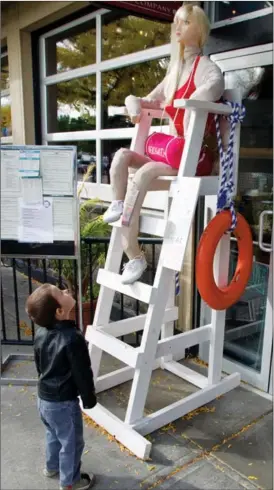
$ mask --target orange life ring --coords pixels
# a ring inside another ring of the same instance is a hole
[[[252,237],[249,225],[242,215],[237,212],[237,225],[233,232],[237,240],[238,250],[238,260],[233,278],[230,283],[226,287],[220,288],[217,286],[214,278],[213,267],[214,256],[218,244],[224,233],[229,230],[231,223],[231,216],[230,211],[223,211],[212,219],[202,234],[198,247],[196,258],[196,278],[197,288],[202,298],[212,309],[219,310],[223,310],[228,308],[238,301],[244,291],[249,279],[252,270],[253,254],[253,246]]]

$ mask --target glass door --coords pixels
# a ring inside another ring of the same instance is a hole
[[[246,115],[241,127],[240,151],[236,205],[237,209],[247,220],[251,228],[253,239],[253,268],[251,277],[245,291],[239,301],[226,311],[226,319],[223,370],[228,373],[239,371],[243,380],[265,391],[269,390],[269,382],[273,336],[272,332],[273,318],[272,291],[272,240],[273,218],[273,73],[272,48],[262,46],[226,53],[212,57],[224,72],[226,89],[240,88],[244,105],[246,109]],[[231,238],[231,247],[230,272],[231,278],[237,261],[238,255],[236,239]]]

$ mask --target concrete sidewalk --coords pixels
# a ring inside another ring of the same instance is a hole
[[[150,461],[144,462],[135,457],[89,419],[85,419],[85,435],[86,445],[83,461],[83,470],[96,472],[97,477],[96,490],[131,490],[172,489],[176,490],[223,489],[231,490],[246,489],[272,489],[273,445],[273,418],[271,402],[243,388],[239,387],[226,395],[148,436],[153,443],[153,448]],[[36,387],[2,386],[1,423],[2,427],[1,464],[1,490],[35,490],[58,489],[58,481],[45,479],[41,473],[44,462],[44,429],[39,419],[36,408]],[[153,375],[146,407],[146,413],[152,411],[194,391],[196,388],[169,373],[169,375],[158,369]],[[131,382],[98,396],[100,401],[120,416],[124,414]],[[10,377],[36,377],[34,362],[16,361],[11,364],[6,374]],[[103,361],[104,370],[108,371],[113,365],[112,359],[106,356]]]

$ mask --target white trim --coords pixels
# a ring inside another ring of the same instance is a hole
[[[114,140],[127,139],[131,140],[133,138],[135,129],[134,127],[130,128],[116,128],[112,129],[90,130],[70,132],[51,133],[45,134],[46,141],[50,142],[61,141],[76,141],[93,140],[100,139],[101,141],[113,139]],[[152,126],[149,133],[156,131],[160,131],[160,126]],[[168,126],[162,126],[162,128],[168,130]]]
[[[229,18],[222,21],[214,22],[211,25],[211,29],[215,29],[229,25],[230,27],[230,25],[245,21],[250,20],[272,14],[273,12],[273,7],[267,7],[269,8],[262,9],[252,12],[234,17]]]
[[[271,395],[271,399],[273,399],[273,371],[273,352],[272,352],[271,369],[270,377],[269,388],[269,394]]]
[[[43,35],[42,38],[45,39],[49,37],[51,37],[62,32],[65,32],[70,29],[79,25],[83,24],[88,21],[94,19],[98,15],[102,15],[109,12],[109,10],[103,9],[99,9],[95,11],[82,17],[80,17],[66,24],[52,30]]]
[[[112,192],[111,185],[107,184],[92,183],[86,182],[81,193],[81,197],[84,199],[92,199],[97,198],[104,202],[109,203],[112,201],[113,197]],[[156,210],[160,212],[166,209],[166,191],[151,191],[146,194],[143,206],[143,208],[147,208],[152,210]],[[81,181],[77,184],[81,187],[83,183]]]
[[[222,368],[223,372],[228,373],[238,372],[241,376],[241,379],[255,388],[263,390],[266,392],[267,388],[266,383],[262,383],[262,379],[261,372],[255,370],[244,365],[237,361],[231,360],[225,358],[223,359]],[[268,380],[267,383],[268,385]]]
[[[48,131],[47,124],[47,88],[43,82],[46,72],[46,60],[45,43],[45,39],[41,37],[39,40],[39,47],[40,69],[40,87],[41,109],[41,124],[42,140],[42,144],[46,144],[46,135]]]
[[[249,385],[244,382],[241,382],[240,386],[246,390],[256,394],[268,400],[273,402],[273,398],[271,393],[266,393],[259,389],[252,387],[254,386]]]
[[[149,61],[169,56],[170,44],[151,48],[133,53],[129,55],[125,55],[105,61],[98,61],[95,63],[71,70],[48,76],[45,75],[44,82],[47,85],[51,85],[62,82],[72,80],[70,79],[83,77],[95,74],[99,71],[103,72],[106,71],[117,69],[135,64]],[[96,45],[97,43],[97,36],[96,34]]]
[[[106,71],[121,67],[127,66],[138,63],[153,60],[164,57],[170,56],[170,44],[165,44],[165,45],[154,47],[126,55],[108,60],[104,61],[100,64],[100,68],[102,71]]]
[[[249,55],[238,57],[235,59],[229,58],[221,60],[216,61],[216,63],[220,68],[224,72],[232,71],[241,69],[250,68],[261,66],[270,65],[273,63],[273,54],[270,50],[265,53],[258,53],[253,55]]]
[[[1,137],[1,145],[4,144],[12,144],[13,142],[13,137],[11,136],[7,136],[5,137]]]
[[[44,84],[48,86],[63,82],[69,81],[75,78],[79,78],[96,74],[96,63],[93,63],[95,64],[88,65],[71,70],[62,72],[52,75],[46,76],[43,81]]]
[[[268,44],[256,46],[253,46],[246,48],[235,50],[219,53],[211,55],[211,59],[215,62],[221,60],[243,56],[251,55],[259,53],[264,53],[268,51],[273,51],[273,43],[268,43]]]
[[[101,15],[96,15],[96,62],[97,66],[96,73],[96,104],[95,108],[96,120],[96,130],[99,134],[101,128],[102,120],[102,109],[102,75],[100,70],[98,67],[101,62],[102,44],[102,30]],[[99,185],[102,180],[101,162],[102,160],[102,145],[101,140],[98,136],[96,139],[96,180]]]

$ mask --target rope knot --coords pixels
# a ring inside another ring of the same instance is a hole
[[[217,204],[217,209],[220,210],[224,209],[231,201],[231,197],[234,190],[234,186],[232,182],[231,181],[227,181],[229,182],[226,182],[220,191],[218,195]]]
[[[223,99],[222,102],[231,107],[232,111],[231,114],[226,117],[230,124],[230,130],[228,148],[225,153],[222,143],[222,140],[219,121],[219,117],[215,114],[216,131],[221,167],[221,181],[217,201],[217,212],[219,212],[225,208],[230,207],[232,222],[230,230],[231,231],[237,226],[237,217],[232,196],[234,189],[234,172],[233,151],[234,137],[236,126],[236,124],[241,123],[245,116],[245,107],[241,104],[235,102],[231,102]]]
[[[230,122],[235,124],[240,123],[242,123],[245,116],[246,111],[245,107],[241,104],[232,102],[225,100],[222,102],[232,108],[232,112],[231,114],[227,116],[227,118]]]

